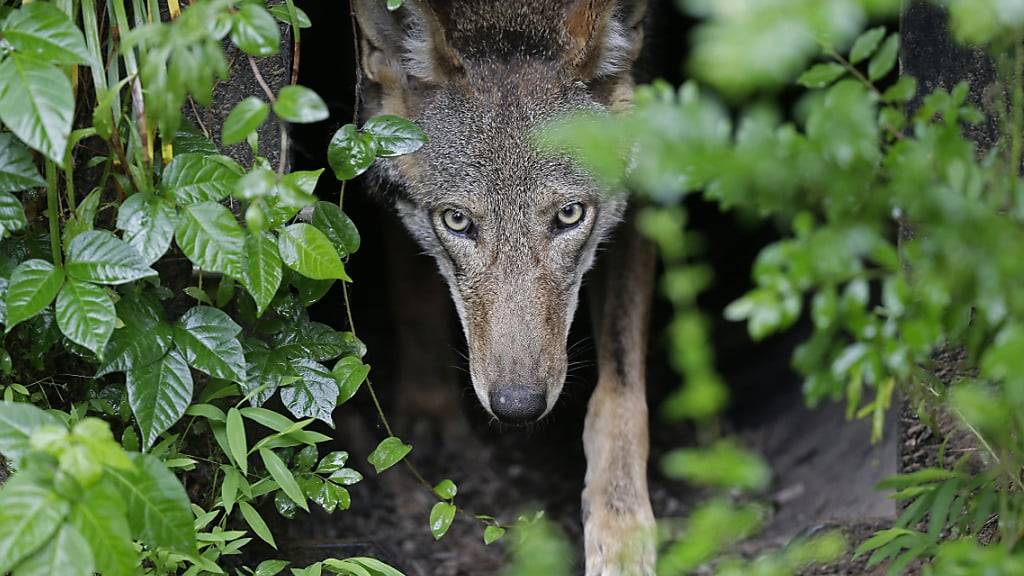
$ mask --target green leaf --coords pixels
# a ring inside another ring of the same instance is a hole
[[[218,202],[228,196],[236,185],[241,175],[241,170],[234,161],[224,156],[200,154],[177,154],[164,170],[161,180],[161,189],[176,200],[180,206],[205,202]]]
[[[810,88],[823,88],[831,84],[845,74],[845,70],[841,65],[834,63],[825,63],[816,65],[804,72],[797,80],[797,84]]]
[[[298,379],[298,375],[292,367],[286,355],[278,349],[268,349],[264,347],[251,349],[246,352],[247,368],[246,366],[247,379],[241,386],[241,390],[245,395],[250,397],[250,403],[254,406],[260,406],[272,396],[280,386],[286,385],[287,381]],[[256,389],[261,390],[253,394]]]
[[[394,11],[403,6],[404,0],[387,0],[386,6],[389,11]]]
[[[275,347],[291,358],[309,358],[320,361],[326,361],[344,355],[360,355],[363,349],[362,343],[356,340],[350,332],[338,332],[329,326],[316,322],[294,322],[278,333],[274,340]]]
[[[127,517],[127,509],[124,501],[111,482],[104,481],[93,486],[84,497],[73,505],[69,517],[70,524],[78,529],[88,543],[95,558],[96,570],[105,576],[132,576],[139,561],[132,539]]]
[[[136,367],[147,366],[160,360],[173,344],[174,328],[161,320],[138,322],[130,315],[137,312],[137,308],[126,303],[126,299],[122,298],[116,306],[119,318],[125,321],[125,326],[114,331],[104,355],[106,362],[98,369],[96,377],[112,372],[126,372]]]
[[[72,125],[75,104],[70,83],[64,72],[50,63],[14,53],[0,63],[0,86],[5,87],[0,92],[0,121],[24,143],[37,150],[59,165],[63,166],[65,152]]]
[[[92,576],[95,570],[93,554],[88,543],[79,530],[65,523],[57,532],[44,546],[22,562],[13,572],[12,576],[50,576],[58,574],[62,576]],[[104,571],[104,576],[117,576],[117,573]]]
[[[345,486],[353,485],[363,480],[363,476],[357,471],[351,468],[342,468],[331,473],[329,477],[331,481],[339,484]]]
[[[910,76],[901,76],[899,80],[893,85],[888,88],[883,94],[883,100],[887,102],[898,103],[906,103],[913,99],[917,92],[918,84],[916,79]]]
[[[0,453],[9,460],[17,461],[30,448],[29,439],[34,431],[44,426],[60,428],[64,426],[62,422],[54,416],[33,405],[24,403],[0,402]]]
[[[317,200],[314,193],[316,184],[323,169],[311,171],[294,171],[282,177],[278,189],[279,199],[283,206],[299,208],[314,204]]]
[[[22,205],[18,199],[9,193],[5,192],[0,192],[0,238],[10,233],[24,228],[27,224],[27,220]]]
[[[55,309],[57,322],[62,333],[72,341],[92,351],[102,359],[103,353],[117,321],[115,307],[106,290],[94,284],[79,281],[73,278],[69,278],[57,297]]]
[[[40,175],[36,167],[29,149],[11,134],[7,133],[0,133],[0,192],[6,193],[19,191],[34,188],[45,187],[46,183]],[[0,233],[4,227],[2,219],[0,221]]]
[[[760,458],[728,441],[720,441],[708,449],[677,449],[665,455],[662,460],[662,469],[667,476],[674,479],[682,479],[701,485],[757,490],[766,486],[771,477],[771,470]]]
[[[412,450],[412,446],[404,443],[398,437],[390,436],[382,441],[368,457],[368,461],[372,464],[378,474],[386,470],[403,459]]]
[[[288,561],[280,560],[266,560],[257,565],[254,575],[252,576],[275,576],[290,564]]]
[[[237,337],[242,329],[224,311],[207,306],[197,306],[184,313],[178,322],[174,339],[189,365],[214,377],[241,383],[246,381],[246,371],[244,354]]]
[[[257,317],[261,316],[276,294],[282,279],[282,264],[278,250],[278,246],[271,234],[265,232],[249,236],[246,241],[244,271],[240,280],[252,296],[257,308]]]
[[[269,528],[257,511],[247,502],[243,501],[239,501],[238,506],[246,522],[257,536],[276,549],[277,547]]]
[[[337,384],[332,375],[325,367],[313,361],[306,359],[299,359],[292,362],[292,367],[300,376],[299,380],[288,386],[281,388],[280,393],[281,401],[295,418],[315,418],[333,426],[333,420],[331,414],[336,406],[338,395],[338,389]]]
[[[416,124],[402,117],[393,115],[378,115],[368,120],[363,126],[362,131],[373,136],[376,146],[376,155],[383,157],[392,157],[411,153],[416,151],[427,142],[427,136]]]
[[[247,474],[247,462],[248,446],[245,429],[241,414],[237,408],[233,407],[229,409],[226,418],[226,429],[228,444],[232,458],[243,474]]]
[[[249,55],[265,57],[278,53],[280,40],[277,24],[272,16],[262,5],[248,3],[242,5],[233,16],[233,24],[231,34],[231,41]]]
[[[270,196],[274,194],[278,187],[278,176],[271,170],[264,167],[258,167],[241,177],[238,181],[234,193],[234,197],[245,200],[252,200],[258,198]]]
[[[262,447],[259,452],[264,465],[271,476],[277,483],[289,498],[305,511],[309,510],[303,493],[291,472],[283,461],[271,450]]]
[[[489,545],[496,541],[500,540],[504,535],[507,529],[496,525],[489,525],[485,528],[483,537],[485,545]]]
[[[72,215],[65,224],[63,232],[63,240],[65,245],[69,244],[76,236],[83,232],[93,229],[96,215],[99,205],[102,190],[97,187],[92,190],[78,205]]]
[[[130,404],[143,438],[143,448],[148,449],[155,441],[157,437],[180,419],[192,398],[193,384],[191,373],[185,359],[177,349],[172,348],[159,360],[147,365],[134,367],[127,372],[126,383]]]
[[[338,253],[324,233],[311,225],[297,222],[283,229],[278,239],[278,245],[281,258],[284,264],[307,277],[320,280],[335,279],[351,280],[346,274]]]
[[[342,469],[347,461],[349,454],[345,451],[334,451],[324,456],[321,460],[316,469],[316,473],[330,473]]]
[[[849,60],[851,64],[856,64],[864,60],[874,54],[885,35],[887,29],[883,26],[879,26],[868,30],[862,33],[855,41],[851,50]]]
[[[349,557],[347,561],[356,563],[374,572],[374,576],[406,576],[394,568],[376,559],[367,557]],[[396,0],[388,0],[389,4]]]
[[[182,250],[191,261],[204,270],[224,273],[241,280],[243,276],[244,249],[246,236],[233,215],[226,207],[214,202],[205,202],[184,207],[181,211],[179,222],[175,232],[175,239]]]
[[[253,96],[244,99],[234,107],[225,120],[222,129],[221,140],[223,145],[232,145],[244,141],[248,135],[259,128],[265,120],[269,113],[269,106],[262,100]]]
[[[35,483],[29,478],[20,479],[16,476],[0,489],[0,574],[5,573],[45,544],[50,537],[57,531],[68,512],[69,505],[54,492]]]
[[[91,230],[82,233],[75,237],[67,249],[67,261],[65,266],[68,276],[84,281],[110,285],[122,284],[143,278],[157,275],[156,271],[149,267],[147,263],[133,247],[104,230]]]
[[[429,519],[431,534],[435,540],[440,540],[447,532],[450,527],[456,512],[456,507],[450,503],[444,502],[437,502],[431,510]]]
[[[17,52],[36,58],[40,61],[62,65],[89,64],[91,60],[83,35],[68,16],[53,4],[41,2],[28,4],[12,13],[4,23],[2,32],[4,39],[12,45]]]
[[[355,126],[351,124],[346,124],[336,131],[328,146],[328,161],[338,180],[350,180],[363,173],[373,164],[377,153],[376,142],[372,136],[358,132]]]
[[[292,460],[292,467],[297,471],[306,472],[311,471],[314,465],[316,464],[318,456],[318,450],[316,446],[306,446],[297,453],[295,455]]]
[[[147,192],[132,194],[118,208],[117,227],[124,231],[123,239],[137,251],[147,265],[151,265],[166,253],[173,237],[177,218],[177,212],[174,205],[168,200]]]
[[[871,81],[876,81],[887,75],[893,68],[896,63],[898,55],[900,39],[900,34],[894,33],[888,37],[884,43],[868,64],[868,76]]]
[[[351,219],[336,204],[329,202],[318,202],[314,210],[311,223],[325,234],[335,247],[339,254],[343,257],[356,252],[360,245],[361,239],[358,231]]]
[[[41,259],[33,259],[23,262],[14,269],[9,280],[6,298],[7,321],[6,332],[10,332],[17,324],[34,316],[48,306],[56,296],[64,282],[64,271]]]
[[[282,22],[290,24],[291,20],[289,12],[289,7],[284,3],[269,6],[269,11]],[[301,9],[296,6],[295,8],[297,24],[300,29],[311,28],[311,21],[308,15]]]
[[[434,492],[441,498],[446,500],[450,500],[456,496],[457,492],[457,487],[453,481],[449,479],[444,479],[433,488]]]
[[[356,356],[348,356],[339,360],[333,368],[332,373],[337,383],[339,389],[338,404],[343,404],[353,397],[361,385],[365,381],[370,370],[370,366],[363,364]]]
[[[351,498],[347,489],[330,481],[325,481],[320,483],[317,493],[313,497],[314,501],[324,509],[327,513],[332,513],[336,510],[345,510],[349,508],[351,504]]]
[[[284,87],[279,91],[277,99],[273,106],[274,113],[283,120],[294,123],[311,123],[327,119],[329,114],[326,104],[313,90],[299,85],[289,85]]]
[[[125,500],[129,523],[133,534],[151,547],[160,547],[183,554],[190,555],[196,552],[195,533],[189,499],[183,487],[174,475],[156,458],[147,454],[134,454],[133,459],[136,470],[128,472],[108,467],[106,472],[112,477]]]

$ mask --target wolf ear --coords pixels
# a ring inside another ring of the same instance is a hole
[[[361,66],[365,77],[387,89],[403,87],[411,79],[434,83],[449,79],[461,69],[461,62],[446,40],[443,27],[434,10],[424,0],[406,0],[401,8],[393,12],[387,10],[385,0],[353,0],[352,5],[360,31]]]
[[[647,7],[647,0],[571,0],[566,11],[566,31],[568,48],[565,58],[565,64],[579,80],[588,81],[621,75],[630,71],[642,48],[644,31],[643,25]]]

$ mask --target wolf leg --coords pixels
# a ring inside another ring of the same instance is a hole
[[[587,469],[583,494],[583,517],[587,576],[653,576],[655,568],[655,524],[647,488],[648,424],[645,385],[645,362],[649,314],[654,280],[655,256],[653,248],[635,229],[632,220],[624,223],[608,253],[595,286],[598,293],[594,305],[595,319],[594,328],[598,341],[599,380],[589,404],[584,431],[584,447],[587,460]]]

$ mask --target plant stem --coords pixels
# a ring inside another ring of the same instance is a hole
[[[47,159],[45,163],[45,168],[47,183],[47,217],[49,225],[50,240],[52,257],[54,265],[58,267],[62,267],[62,254],[59,215],[58,177],[55,163]]]

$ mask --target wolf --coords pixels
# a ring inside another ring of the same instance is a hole
[[[591,290],[599,377],[589,402],[583,433],[587,468],[582,499],[586,576],[645,576],[655,574],[655,523],[647,489],[648,429],[644,365],[655,264],[654,250],[633,225],[627,196],[608,189],[568,158],[537,147],[536,134],[549,122],[572,113],[628,110],[634,90],[634,67],[643,45],[647,8],[646,0],[409,0],[392,12],[382,0],[353,0],[352,7],[358,27],[362,117],[391,113],[411,119],[426,132],[429,142],[414,154],[378,161],[373,174],[385,188],[402,223],[423,250],[433,256],[447,283],[467,340],[472,386],[483,408],[502,423],[523,424],[543,418],[557,402],[567,373],[566,342],[585,274],[601,260],[586,287]]]

